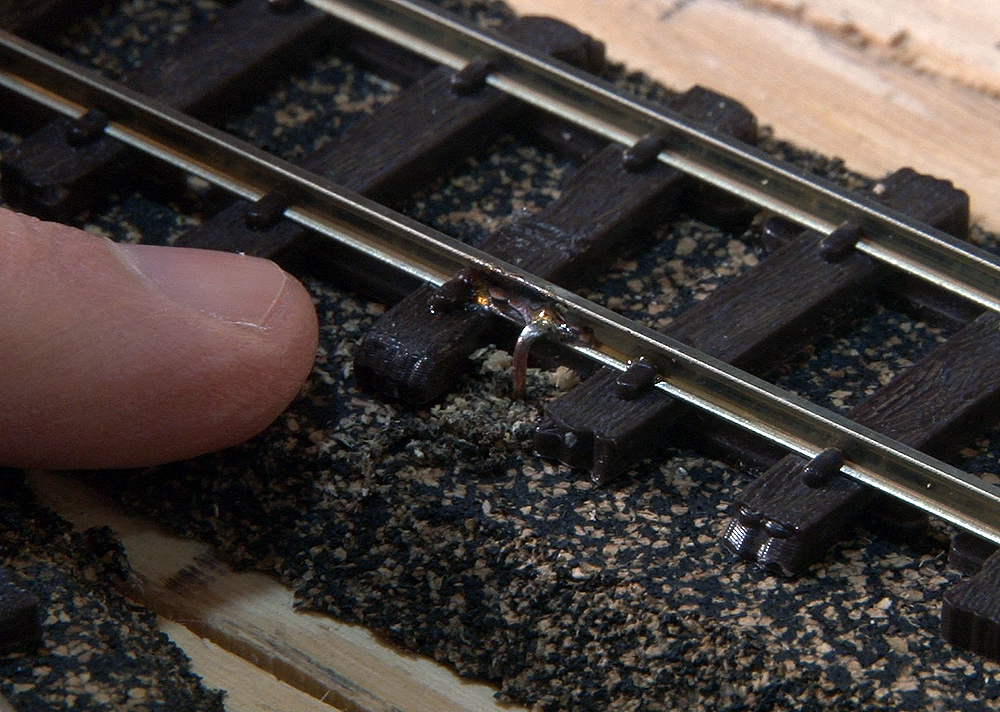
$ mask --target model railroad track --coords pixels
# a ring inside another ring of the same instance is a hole
[[[746,484],[723,537],[737,555],[791,575],[835,544],[846,523],[865,511],[898,535],[921,531],[928,513],[962,528],[953,545],[953,561],[971,576],[944,598],[943,631],[954,644],[1000,659],[1000,554],[1000,490],[935,459],[994,424],[1000,388],[1000,259],[966,244],[969,198],[948,182],[904,169],[884,178],[870,196],[856,196],[754,150],[755,120],[738,102],[697,87],[658,107],[625,97],[596,77],[604,62],[601,43],[551,19],[523,18],[496,34],[479,31],[414,0],[242,0],[116,84],[43,51],[26,40],[80,3],[36,0],[3,8],[0,75],[8,117],[33,129],[2,162],[4,200],[42,216],[65,219],[102,198],[111,175],[159,160],[206,179],[237,196],[226,208],[179,239],[180,244],[332,264],[356,286],[395,304],[364,339],[354,368],[360,382],[393,398],[429,403],[447,391],[473,351],[507,333],[514,350],[516,392],[534,341],[552,342],[590,378],[550,405],[535,438],[537,451],[606,481],[657,451],[670,424],[694,418],[701,436],[763,466],[763,474]],[[757,215],[770,246],[769,256],[656,333],[566,291],[594,280],[616,259],[643,248],[633,240],[668,219],[681,206],[709,221],[738,225]],[[919,310],[961,327],[945,343],[864,401],[844,419],[768,384],[759,377],[829,324],[826,317],[877,285]],[[293,167],[199,121],[252,96],[265,78],[332,41],[406,81],[401,95]],[[475,250],[382,207],[513,124],[575,154],[583,164],[551,205],[497,231]]]

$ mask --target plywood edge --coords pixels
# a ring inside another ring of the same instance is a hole
[[[133,570],[132,597],[166,619],[171,620],[292,687],[336,707],[373,712],[517,712],[517,708],[501,704],[494,699],[495,688],[465,679],[431,660],[400,651],[359,626],[344,624],[327,616],[293,610],[293,593],[271,577],[255,572],[235,573],[214,555],[207,545],[170,536],[148,521],[125,515],[120,508],[82,480],[58,473],[31,472],[27,482],[46,505],[79,528],[109,525],[122,543]]]
[[[223,649],[210,640],[198,636],[185,626],[173,621],[160,618],[160,628],[190,658],[192,671],[201,677],[205,685],[211,688],[226,691],[225,706],[228,712],[274,712],[292,710],[299,712],[341,712],[341,708],[334,707],[285,683],[242,658]]]

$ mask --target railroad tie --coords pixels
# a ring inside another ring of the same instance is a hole
[[[966,580],[954,585],[945,592],[942,610],[941,627],[943,637],[952,644],[993,660],[1000,660],[1000,582],[1000,553],[994,553],[983,562],[980,571]]]
[[[997,352],[1000,323],[992,313],[982,316],[848,414],[859,424],[870,427],[913,447],[933,453],[952,448],[957,441],[971,439],[995,420],[988,412],[997,405],[998,374],[988,359]],[[736,512],[725,533],[725,540],[741,557],[761,564],[775,572],[791,576],[841,538],[848,522],[867,510],[877,519],[879,509],[891,503],[871,489],[839,474],[821,486],[809,486],[802,477],[809,460],[790,454],[743,490],[736,508]],[[918,529],[921,517],[903,515],[906,528]],[[923,424],[929,427],[923,434],[916,429]],[[871,508],[873,500],[881,504]]]
[[[996,661],[1000,661],[1000,552],[997,545],[968,532],[959,532],[952,536],[948,561],[951,568],[970,577],[952,586],[945,592],[941,616],[941,631],[944,638],[953,645],[973,652]]]
[[[374,113],[357,122],[302,162],[302,167],[365,196],[385,202],[412,192],[417,184],[442,173],[451,164],[485,146],[510,125],[524,108],[522,103],[485,84],[486,73],[475,78],[470,70],[457,72],[446,67],[433,68]],[[180,236],[174,244],[239,252],[293,262],[299,254],[314,263],[319,255],[338,264],[337,271],[350,283],[352,279],[371,286],[380,270],[357,255],[342,259],[326,243],[309,240],[308,228],[283,217],[288,199],[274,192],[253,203],[239,199],[201,225]],[[516,20],[503,28],[503,34],[590,71],[600,71],[604,63],[603,45],[564,23],[548,18],[527,17]],[[398,279],[387,278],[381,287],[373,289],[382,299],[394,301],[402,296]]]
[[[639,247],[633,236],[647,234],[673,211],[691,181],[678,171],[656,161],[659,139],[653,138],[630,149],[613,143],[588,161],[564,185],[560,197],[538,213],[509,224],[486,239],[480,247],[485,252],[550,281],[566,286],[581,283],[604,271],[609,263]],[[497,319],[485,310],[471,307],[471,292],[460,277],[436,289],[425,285],[391,308],[364,337],[355,360],[355,374],[362,387],[417,404],[432,401],[449,388],[469,364],[468,356],[477,348],[496,339]],[[756,130],[754,117],[740,104],[697,86],[671,101],[670,109],[745,141],[752,141]]]
[[[985,312],[847,414],[853,421],[882,433],[906,445],[934,454],[948,451],[979,434],[997,420],[995,414],[1000,392],[1000,367],[994,358],[1000,343],[1000,316]],[[823,482],[808,483],[803,476],[809,461],[791,454],[751,483],[740,495],[735,514],[726,531],[725,540],[740,555],[786,575],[793,574],[840,538],[847,524],[876,499],[882,508],[886,501],[870,489],[837,473]],[[965,545],[953,550],[953,559],[967,572],[990,551],[989,545]]]
[[[911,447],[931,453],[941,452],[978,435],[996,419],[988,415],[1000,399],[1000,366],[994,357],[1000,347],[1000,316],[986,312],[847,414],[851,419]],[[727,527],[723,540],[741,556],[787,576],[794,574],[850,531],[846,526],[874,501],[883,501],[875,490],[836,472],[824,480],[808,482],[805,473],[809,459],[790,454],[747,486],[738,498],[735,515]]]
[[[147,61],[122,80],[125,86],[187,113],[204,116],[238,99],[246,103],[264,86],[267,75],[275,71],[287,71],[287,61],[309,56],[309,50],[334,26],[327,15],[304,3],[289,10],[280,10],[266,0],[243,0],[225,10],[215,21],[191,33]],[[23,210],[46,218],[65,220],[100,201],[107,190],[106,181],[135,157],[127,145],[103,132],[108,120],[99,107],[93,107],[79,119],[58,118],[27,138],[2,158],[2,188],[5,199]],[[205,71],[206,57],[212,57],[212,71]]]
[[[662,332],[737,367],[765,372],[826,326],[842,305],[862,294],[880,272],[873,260],[855,251],[831,262],[821,252],[824,236],[809,230],[791,239],[785,231],[774,230],[771,237],[779,243],[757,267],[725,284],[672,321]],[[629,377],[606,367],[565,395],[547,405],[545,418],[536,431],[535,448],[541,455],[589,472],[594,481],[605,482],[665,446],[664,430],[685,411],[675,399],[650,385],[643,392],[623,389],[619,382]],[[891,206],[929,220],[938,227],[960,233],[967,228],[969,198],[946,183],[904,168],[882,181],[879,199]]]

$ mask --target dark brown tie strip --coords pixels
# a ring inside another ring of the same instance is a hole
[[[1000,399],[1000,365],[994,357],[1000,347],[1000,315],[985,313],[847,414],[849,418],[912,447],[933,453],[945,452],[960,442],[967,442],[995,422],[996,405]],[[876,493],[872,490],[842,476],[819,488],[810,488],[801,477],[807,460],[791,454],[752,483],[740,495],[735,516],[726,530],[725,541],[741,556],[789,576],[835,542]],[[777,544],[764,524],[779,522],[794,534]]]
[[[412,192],[415,186],[481,147],[503,131],[521,108],[520,103],[485,85],[470,93],[457,93],[451,84],[456,72],[440,66],[427,73],[376,112],[358,122],[302,162],[304,168],[363,195],[385,202]],[[181,236],[175,244],[240,252],[294,262],[296,253],[324,254],[308,243],[309,230],[284,218],[259,224],[252,217],[255,206],[238,200],[210,220]],[[603,64],[603,48],[590,37],[558,21],[527,16],[504,27],[504,33],[557,56],[586,62],[581,68],[597,72]],[[353,271],[361,282],[378,267],[355,258],[345,260],[339,269],[351,283]],[[380,297],[396,301],[404,295],[387,284],[373,291]]]
[[[675,319],[663,332],[718,359],[749,370],[766,371],[810,336],[826,326],[842,304],[854,297],[877,272],[872,260],[855,252],[832,264],[818,251],[823,236],[808,231],[796,237],[776,228],[769,233],[773,241],[782,243],[759,266],[725,285]],[[535,445],[540,454],[589,471],[595,480],[606,481],[662,448],[663,430],[679,415],[673,398],[655,390],[626,404],[608,384],[615,378],[610,371],[593,377],[547,407],[545,420],[538,428]],[[941,194],[940,182],[907,170],[900,171],[884,181],[880,197],[894,207],[925,211],[912,196],[927,194],[936,217],[941,212],[943,223],[952,224],[956,213],[968,215],[967,199],[957,201],[951,192],[945,210],[933,199]]]
[[[506,127],[521,108],[520,103],[480,82],[465,90],[457,89],[456,80],[465,70],[457,72],[441,67],[429,73],[367,120],[363,120],[308,159],[305,167],[355,191],[384,202],[402,194],[410,194],[414,187],[477,148],[481,148]],[[572,63],[585,71],[600,72],[604,63],[603,46],[592,38],[559,21],[540,17],[525,17],[504,28],[503,33],[538,50]],[[484,82],[489,66],[482,64]]]
[[[993,315],[983,315],[853,410],[848,418],[918,449],[939,453],[980,431],[970,426],[996,402],[1000,375],[981,366],[990,360],[984,355],[996,348],[998,335]],[[803,475],[809,461],[791,454],[746,487],[734,508],[734,515],[723,536],[727,544],[742,557],[785,575],[792,575],[837,541],[850,523],[874,499],[886,503],[879,494],[841,475],[818,487],[807,484]],[[968,216],[967,198],[945,181],[924,183],[926,193],[916,190],[918,175],[907,169],[900,184],[909,187],[905,194],[891,196],[895,209],[915,211],[918,219],[933,220],[936,226],[961,233]],[[909,537],[920,531],[923,518],[905,506],[873,507],[871,519],[899,537]],[[782,532],[778,538],[772,530]]]
[[[853,296],[859,284],[873,276],[876,267],[863,255],[854,255],[837,264],[827,263],[818,252],[819,234],[811,233],[768,256],[757,268],[712,293],[669,325],[664,333],[722,360],[746,368],[770,364],[825,323],[824,315],[835,311],[840,302]],[[674,398],[655,389],[626,403],[610,386],[617,376],[609,369],[605,369],[570,392],[547,406],[545,419],[536,433],[535,448],[542,455],[589,471],[595,481],[606,481],[662,448],[664,429],[681,413]],[[566,433],[572,433],[573,453],[567,452]],[[582,442],[592,443],[594,449],[589,454],[583,449]]]
[[[1000,660],[1000,594],[1000,553],[995,553],[984,561],[980,571],[970,578],[951,587],[944,595],[941,623],[942,634],[951,644],[994,660]]]

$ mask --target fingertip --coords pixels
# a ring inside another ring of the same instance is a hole
[[[318,323],[312,299],[303,285],[269,261],[223,253],[167,247],[122,247],[72,229],[0,212],[0,239],[17,270],[6,270],[0,301],[8,306],[0,315],[0,335],[8,346],[0,356],[0,383],[8,397],[0,416],[0,463],[19,467],[86,468],[146,466],[197,455],[237,444],[261,431],[294,399],[311,369],[318,340]]]
[[[312,297],[300,281],[287,274],[282,290],[267,310],[259,335],[260,339],[253,357],[237,369],[241,374],[241,383],[231,386],[258,392],[257,410],[244,412],[242,431],[226,434],[226,441],[211,450],[221,449],[240,443],[259,433],[284,411],[300,392],[302,387],[312,370],[318,345],[319,324]]]

